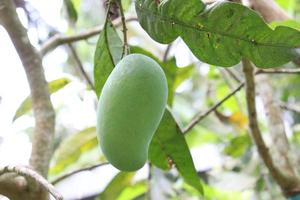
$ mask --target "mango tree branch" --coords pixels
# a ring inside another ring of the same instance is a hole
[[[196,114],[188,125],[184,128],[183,133],[185,134],[187,133],[196,126],[196,125],[210,114],[213,112],[225,102],[233,96],[244,87],[244,82],[240,82],[242,81],[238,78],[237,80],[237,77],[232,77],[239,83],[240,83],[234,90],[218,102],[213,106],[207,110],[207,111]],[[300,70],[298,69],[273,69],[275,70],[269,69],[265,70],[261,69],[257,69],[259,70],[256,70],[255,75],[268,74],[291,74],[296,74],[300,73]],[[296,112],[299,112],[300,114],[300,109],[293,109],[290,107],[285,106],[281,106],[282,108]]]
[[[103,27],[102,25],[100,26],[98,26],[85,31],[84,32],[69,36],[66,36],[59,34],[56,35],[47,40],[41,47],[40,52],[41,56],[45,56],[48,53],[52,51],[56,48],[61,45],[67,44],[83,40],[89,39],[89,38],[97,35],[102,31]],[[117,27],[123,24],[122,23],[120,20],[121,19],[116,19],[114,24]],[[137,21],[137,18],[133,17],[135,18],[130,18],[126,19],[126,22]]]
[[[124,11],[122,4],[122,2],[121,1],[117,1],[118,5],[119,3],[119,8],[121,16],[121,21],[123,29],[122,32],[123,30],[123,48],[122,57],[123,57],[129,53],[129,48],[128,44],[127,31],[128,30],[126,25],[126,21]]]
[[[54,185],[61,181],[66,179],[71,176],[84,171],[90,171],[96,168],[108,165],[110,164],[107,162],[103,163],[96,164],[88,167],[87,167],[76,170],[73,171],[63,175],[52,181],[53,186]]]
[[[281,102],[280,105],[281,108],[283,109],[297,113],[300,113],[300,105],[295,104],[297,105],[295,105]]]
[[[254,70],[250,62],[244,59],[243,61],[243,69],[245,76],[246,88],[246,92],[247,106],[249,118],[249,130],[254,141],[257,147],[258,152],[260,156],[269,170],[272,176],[282,190],[285,196],[292,196],[300,191],[300,183],[297,177],[292,176],[289,174],[284,174],[275,164],[271,155],[270,154],[269,150],[264,141],[260,130],[258,125],[256,109],[255,92]]]
[[[23,64],[29,84],[35,120],[35,127],[32,144],[32,152],[30,162],[31,167],[43,176],[47,178],[49,164],[52,153],[52,144],[54,135],[55,119],[55,114],[50,99],[47,83],[45,77],[41,58],[35,48],[31,44],[28,37],[27,32],[19,20],[14,4],[12,0],[2,0],[0,8],[0,22],[8,33]]]
[[[0,170],[0,176],[1,176],[7,173],[16,173],[14,174],[20,175],[26,178],[26,179],[30,179],[36,182],[40,185],[51,194],[57,200],[62,200],[63,198],[50,183],[48,183],[46,179],[45,179],[40,175],[38,173],[27,167],[17,166],[7,166],[1,169]],[[22,183],[27,184],[24,182],[19,182],[20,187],[22,187]],[[9,180],[14,180],[13,178]]]
[[[300,69],[298,68],[294,69],[260,69],[256,70],[256,73],[254,74],[300,74]]]
[[[186,127],[184,128],[183,133],[185,134],[187,133],[196,126],[199,122],[205,118],[211,113],[213,112],[225,102],[233,96],[239,91],[240,91],[242,87],[243,89],[244,83],[241,83],[240,85],[229,94],[213,106],[209,109],[206,111],[202,113],[202,112],[196,115]]]
[[[84,69],[84,67],[80,59],[74,46],[70,43],[69,42],[68,46],[72,55],[74,59],[77,64],[78,68],[80,72],[84,78],[85,80],[91,88],[91,89],[95,91],[95,87],[92,81],[89,76]]]

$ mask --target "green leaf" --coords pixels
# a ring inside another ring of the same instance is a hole
[[[296,4],[296,0],[276,0],[277,4],[278,4],[282,7],[287,10],[292,10],[293,8]]]
[[[49,91],[50,94],[52,94],[63,88],[65,86],[71,82],[71,80],[67,78],[61,78],[52,81],[48,83]],[[32,104],[31,99],[32,98],[28,97],[26,98],[25,98],[18,109],[17,110],[13,118],[13,122],[14,121],[18,118],[29,112],[32,108]]]
[[[121,0],[122,6],[125,12],[126,11],[129,9],[129,8],[132,2],[131,0]]]
[[[101,200],[108,200],[117,199],[124,189],[131,185],[132,179],[135,174],[136,173],[123,172],[121,172],[117,174],[107,186],[103,192],[99,195],[98,199]]]
[[[298,21],[290,19],[291,20],[279,21],[275,21],[268,25],[270,26],[270,27],[274,29],[279,26],[284,26],[292,28],[298,30],[300,30],[300,23]]]
[[[64,140],[62,142],[56,150],[54,154],[51,166],[49,171],[50,175],[54,175],[58,174],[62,172],[68,167],[70,166],[78,160],[82,154],[96,147],[97,147],[98,143],[96,135],[96,128],[94,127],[90,127],[68,137]]]
[[[136,198],[147,192],[147,186],[146,181],[140,181],[135,184],[124,189],[121,194],[117,199],[118,200],[131,200]]]
[[[238,157],[242,156],[249,147],[251,145],[251,141],[248,135],[246,134],[244,135],[238,136],[234,138],[230,141],[229,145],[226,146],[224,150],[224,153],[233,157]]]
[[[170,169],[173,163],[177,169],[186,182],[202,193],[203,191],[202,185],[200,179],[197,174],[191,155],[183,134],[173,117],[170,111],[166,109],[162,120],[158,129],[152,139],[149,149],[149,160],[156,166],[164,170]]]
[[[174,90],[175,91],[178,86],[183,82],[192,76],[192,74],[195,68],[195,65],[193,64],[180,68],[178,68],[176,73],[176,77],[175,79],[173,88]]]
[[[64,0],[64,3],[66,10],[68,18],[68,20],[72,23],[76,23],[76,22],[78,18],[78,14],[73,2],[71,1],[73,0]]]
[[[122,45],[122,41],[116,31],[111,22],[108,21],[104,27],[104,28],[100,35],[98,40],[94,57],[94,76],[96,92],[98,98],[104,85],[108,77],[117,63],[121,60],[123,48]]]
[[[250,59],[257,67],[263,68],[279,66],[292,60],[299,56],[298,51],[298,47],[300,44],[300,35],[298,31],[290,28],[280,26],[273,30],[269,27],[257,13],[250,9],[240,4],[225,1],[215,3],[207,6],[200,0],[167,0],[163,1],[159,4],[152,0],[136,0],[136,9],[139,21],[141,25],[154,40],[161,43],[170,43],[180,36],[195,55],[202,61],[211,64],[226,67],[232,66],[239,63],[242,58]]]

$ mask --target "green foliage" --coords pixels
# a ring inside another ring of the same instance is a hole
[[[54,176],[62,172],[77,161],[80,157],[80,156],[94,148],[98,145],[96,134],[96,128],[94,127],[90,127],[70,136],[62,141],[62,142],[56,150],[52,159],[51,166],[49,171],[50,175]]]
[[[153,138],[150,145],[149,150],[149,158],[151,162],[156,166],[164,170],[169,170],[174,163],[175,166],[186,182],[202,193],[203,189],[199,178],[195,169],[193,161],[188,147],[182,132],[178,126],[171,113],[169,110],[166,110],[160,125]]]
[[[220,189],[205,185],[204,189],[205,191],[205,200],[251,200],[250,195],[244,195],[239,192],[235,191],[231,191],[225,190]]]
[[[239,4],[228,2],[220,2],[207,6],[200,0],[172,0],[164,1],[159,4],[155,1],[151,0],[136,0],[136,9],[140,24],[155,41],[162,43],[169,43],[180,36],[185,42],[191,50],[200,60],[210,64],[226,67],[232,66],[240,62],[243,57],[251,60],[257,67],[266,68],[279,66],[292,60],[298,57],[297,47],[300,45],[300,36],[299,32],[291,28],[279,26],[274,31],[270,28],[257,13],[246,7]]]
[[[64,0],[64,6],[65,6],[68,19],[71,23],[76,23],[76,22],[78,18],[78,14],[73,1],[71,0]]]
[[[125,11],[128,10],[128,9],[130,6],[132,2],[131,0],[121,0],[122,6]]]
[[[123,190],[121,194],[120,194],[116,200],[134,200],[139,197],[146,193],[148,188],[147,185],[146,181],[142,181],[138,182],[133,185],[131,185]]]
[[[296,0],[276,0],[276,1],[280,6],[289,11],[293,9],[293,8],[296,4]]]
[[[270,26],[270,27],[274,29],[279,26],[284,26],[292,28],[298,30],[300,30],[300,23],[298,21],[294,20],[290,19],[292,20],[276,21],[275,21],[268,25]]]
[[[14,121],[18,118],[28,113],[32,108],[32,104],[31,99],[32,98],[29,97],[25,98],[17,110],[13,118],[13,122]],[[52,94],[58,91],[63,88],[68,84],[72,81],[71,80],[67,78],[61,78],[52,81],[48,83],[49,91],[50,94]]]
[[[94,76],[96,92],[98,98],[106,81],[108,77],[117,63],[121,60],[123,47],[122,46],[122,41],[117,33],[115,29],[110,21],[108,21],[105,25],[103,30],[100,35],[98,40],[94,57]]]
[[[233,157],[238,157],[242,156],[249,147],[251,145],[251,141],[249,135],[245,135],[247,134],[239,136],[238,136],[231,139],[229,144],[225,147],[224,152],[224,153]]]
[[[105,189],[99,196],[98,199],[101,200],[107,200],[118,199],[118,198],[124,189],[125,189],[129,186],[131,186],[132,179],[135,173],[121,172],[115,176]]]

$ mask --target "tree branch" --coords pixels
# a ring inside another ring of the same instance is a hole
[[[79,173],[83,171],[90,171],[96,168],[110,164],[107,161],[106,163],[102,163],[91,166],[84,168],[79,169],[66,174],[58,178],[53,181],[52,182],[53,186],[54,185],[63,180],[75,174]]]
[[[300,69],[258,69],[255,74],[300,74]]]
[[[7,31],[12,41],[24,67],[30,88],[34,115],[35,119],[35,127],[32,142],[32,151],[30,160],[30,164],[32,168],[43,176],[47,177],[49,165],[52,153],[52,147],[54,134],[55,120],[55,114],[50,99],[47,83],[45,77],[41,58],[36,50],[31,44],[28,37],[27,32],[21,23],[16,12],[15,6],[12,0],[2,0],[0,3],[0,23]],[[36,193],[39,191],[38,197],[41,192],[38,187],[31,192]],[[31,198],[40,200],[47,197],[39,198]]]
[[[14,173],[18,175],[20,175],[26,178],[27,179],[31,179],[40,185],[51,194],[52,194],[55,199],[58,200],[62,200],[63,198],[50,183],[48,183],[46,179],[45,179],[40,175],[38,173],[27,167],[17,166],[7,166],[1,169],[0,170],[0,176],[1,176],[7,173]],[[12,180],[14,179],[9,179]],[[25,185],[24,183],[23,185]]]
[[[121,21],[123,29],[122,32],[123,30],[123,48],[122,57],[123,57],[129,53],[129,49],[127,35],[127,30],[129,29],[127,29],[125,16],[123,8],[121,1],[117,1],[119,5],[119,8],[121,16]]]
[[[266,21],[267,22],[277,21],[281,21],[290,19],[290,16],[273,0],[248,0],[250,4],[250,7],[259,12]]]
[[[46,177],[48,172],[49,161],[52,153],[52,142],[54,135],[55,114],[50,99],[47,83],[45,77],[41,58],[30,42],[25,29],[19,20],[13,3],[11,0],[3,0],[1,9],[0,10],[0,15],[1,23],[7,31],[15,47],[24,67],[26,73],[30,88],[34,114],[35,118],[35,129],[33,139],[32,153],[31,156],[30,163],[33,168],[43,176]]]
[[[188,132],[195,127],[197,124],[211,113],[213,112],[220,106],[230,98],[236,94],[244,85],[244,83],[241,83],[239,86],[224,98],[213,106],[208,110],[206,112],[197,114],[185,128],[184,127],[183,134],[189,133]]]
[[[270,154],[269,150],[264,141],[260,130],[258,125],[256,109],[255,93],[254,70],[250,62],[244,59],[243,61],[243,70],[245,75],[246,85],[246,92],[247,106],[249,118],[249,126],[250,132],[255,143],[257,147],[257,150],[272,176],[281,188],[283,192],[286,196],[291,196],[300,192],[300,184],[297,178],[288,174],[283,174],[281,170],[277,167],[273,161],[272,157]]]
[[[68,46],[70,50],[72,55],[73,55],[75,62],[76,62],[79,69],[82,75],[91,88],[95,91],[95,88],[93,83],[88,75],[85,71],[82,63],[80,60],[80,59],[74,47],[70,42],[68,45]]]
[[[296,113],[300,113],[300,106],[298,105],[293,105],[286,103],[282,103],[284,102],[280,103],[280,107],[286,110],[291,111]]]
[[[102,25],[100,26],[98,26],[85,31],[81,33],[76,34],[71,36],[65,36],[58,34],[52,37],[41,46],[40,52],[41,56],[44,56],[51,51],[52,51],[59,46],[65,44],[67,44],[79,41],[88,39],[89,38],[97,35],[102,31],[103,27]],[[116,27],[120,26],[122,23],[120,20],[120,19],[114,21],[118,21],[114,23]],[[127,21],[125,22],[137,21],[137,18],[129,18],[125,20]]]
[[[171,44],[168,44],[163,56],[163,62],[166,62],[168,58],[168,56],[172,47],[173,43],[169,43]]]

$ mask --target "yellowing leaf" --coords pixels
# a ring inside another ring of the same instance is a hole
[[[245,129],[246,128],[248,124],[248,120],[247,115],[246,117],[243,113],[239,112],[236,112],[232,114],[229,118],[229,122],[235,125],[239,128],[241,129]]]

